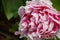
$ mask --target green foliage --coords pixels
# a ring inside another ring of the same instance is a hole
[[[13,27],[9,29],[9,32],[13,33],[17,31],[18,29],[18,23],[16,23],[12,26]]]
[[[22,40],[29,40],[25,37],[23,37]]]
[[[18,9],[21,5],[25,5],[25,0],[2,0],[2,2],[5,14],[8,20],[12,18],[13,17],[17,17],[18,15]]]
[[[56,37],[57,40],[60,40],[60,38]]]
[[[54,9],[55,7],[59,12],[60,10],[60,0],[51,0],[53,4]]]

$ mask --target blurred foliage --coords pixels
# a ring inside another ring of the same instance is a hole
[[[60,11],[60,0],[51,0],[52,4],[53,2],[53,7],[59,11]]]
[[[3,10],[4,8],[4,14],[6,17],[8,21],[7,22],[9,23],[7,23],[9,28],[9,32],[12,33],[14,33],[17,29],[18,31],[18,22],[20,20],[17,19],[18,21],[14,21],[16,17],[17,18],[19,17],[18,14],[18,10],[20,6],[25,6],[25,4],[26,0],[2,0]],[[60,0],[51,0],[53,4],[53,7],[59,11],[60,11]],[[28,39],[24,37],[20,40],[26,40]],[[48,39],[51,40],[55,40],[55,38],[51,38],[53,39]],[[60,39],[56,37],[56,40],[60,40]],[[9,40],[9,38],[6,38],[6,40]],[[12,22],[10,21],[13,20]],[[11,27],[9,27],[10,26],[11,24]],[[5,19],[5,18],[4,17],[4,19]],[[13,23],[14,23],[14,24],[13,25]]]
[[[17,17],[18,15],[18,9],[21,5],[25,5],[25,0],[2,0],[2,3],[4,8],[5,14],[8,20],[12,18],[13,17]]]
[[[18,23],[15,23],[10,29],[9,27],[9,32],[16,32],[18,29]]]

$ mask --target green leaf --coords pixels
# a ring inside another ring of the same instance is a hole
[[[6,16],[8,20],[12,18],[13,17],[17,17],[18,15],[18,8],[21,6],[25,5],[25,1],[27,0],[2,0],[3,8],[4,8],[5,16]]]
[[[52,4],[53,2],[53,7],[56,8],[59,12],[60,10],[60,0],[51,0]]]
[[[17,31],[18,29],[18,22],[17,22],[12,26],[12,28],[8,29],[10,30],[8,31],[12,33]]]
[[[23,37],[20,39],[24,40],[28,40],[27,37]]]
[[[60,38],[56,37],[57,40],[60,40]]]

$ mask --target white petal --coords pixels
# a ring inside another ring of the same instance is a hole
[[[40,0],[40,4],[43,5],[45,5],[49,7],[52,7],[52,4],[50,0]]]
[[[33,40],[33,38],[31,34],[28,34],[28,37],[32,40]]]
[[[52,21],[49,26],[48,32],[52,30],[54,26],[54,23]]]
[[[39,14],[35,13],[30,14],[33,15],[35,18],[37,24],[38,21],[38,15]]]
[[[47,23],[49,22],[44,22],[43,25],[43,32],[47,30],[48,28],[48,24]]]
[[[56,34],[57,37],[60,38],[60,29],[59,29]]]

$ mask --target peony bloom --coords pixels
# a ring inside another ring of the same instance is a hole
[[[26,6],[22,6],[20,7],[18,12],[20,17],[21,17],[21,20],[19,24],[19,31],[16,32],[16,34],[20,34],[20,38],[21,37],[25,36],[29,38],[28,40],[40,40],[42,38],[47,38],[45,39],[49,38],[48,39],[53,37],[56,36],[60,38],[59,34],[60,30],[60,13],[52,7],[52,2],[51,4],[50,0],[31,0],[33,1],[28,1],[26,2]]]

